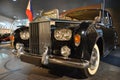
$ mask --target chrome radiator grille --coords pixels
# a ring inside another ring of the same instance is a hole
[[[30,52],[33,54],[37,54],[41,55],[42,54],[44,50],[44,46],[49,46],[50,48],[51,42],[51,35],[50,26],[50,22],[41,22],[37,23],[31,23],[30,26]]]

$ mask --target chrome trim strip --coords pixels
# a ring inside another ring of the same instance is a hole
[[[84,61],[80,63],[81,62],[77,63],[79,62],[74,62],[62,60],[57,59],[53,58],[54,59],[49,59],[50,64],[51,63],[58,64],[71,67],[80,68],[84,68],[89,67],[89,61],[85,60]]]

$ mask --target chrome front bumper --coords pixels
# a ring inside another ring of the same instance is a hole
[[[80,59],[82,60],[68,58],[60,57],[53,56],[49,56],[48,53],[49,52],[48,49],[49,51],[48,47],[44,47],[45,50],[42,56],[34,55],[31,54],[31,55],[27,53],[24,52],[22,47],[19,47],[21,48],[17,50],[17,54],[18,54],[21,60],[21,61],[33,64],[38,66],[42,65],[46,65],[51,64],[49,63],[56,64],[66,66],[78,68],[84,68],[89,67],[90,64],[88,60],[86,60]]]
[[[70,67],[79,68],[84,68],[89,67],[89,61],[85,60],[77,61],[70,59],[66,59],[53,57],[49,57],[48,59],[48,63],[47,64],[43,64],[42,61],[42,57],[38,56],[40,57],[31,55],[22,54],[20,57],[21,61],[33,64],[39,66],[42,64],[45,65],[52,63],[52,64],[56,64]]]

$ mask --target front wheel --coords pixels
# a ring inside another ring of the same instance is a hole
[[[95,75],[98,69],[100,61],[100,54],[99,49],[96,43],[94,46],[91,54],[90,65],[88,68],[86,68],[83,70],[86,77],[92,76]]]

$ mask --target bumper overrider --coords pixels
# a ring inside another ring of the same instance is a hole
[[[45,50],[42,56],[30,55],[28,55],[28,54],[24,52],[20,52],[20,49],[19,52],[21,53],[25,53],[23,54],[19,54],[20,56],[21,61],[33,64],[39,66],[42,64],[43,65],[47,65],[51,63],[54,64],[62,65],[65,66],[77,68],[84,68],[89,67],[89,61],[87,60],[79,60],[68,58],[62,58],[48,55],[48,47],[45,47]]]

